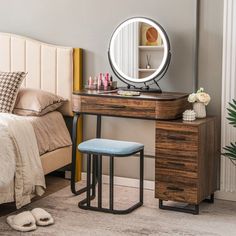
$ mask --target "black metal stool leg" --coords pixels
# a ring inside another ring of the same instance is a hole
[[[87,186],[89,186],[90,186],[91,182],[91,154],[88,154],[87,157]],[[86,193],[87,193],[86,197],[87,201],[87,206],[90,206],[90,188],[88,187]]]
[[[78,195],[79,195],[87,191],[87,188],[92,188],[92,185],[84,187],[84,188],[77,190],[76,189],[76,182],[75,178],[76,174],[76,161],[77,143],[77,126],[78,120],[80,116],[81,115],[76,113],[74,116],[73,121],[72,138],[72,144],[73,142],[72,149],[72,156],[71,173],[71,190],[73,194]]]
[[[78,120],[80,116],[79,114],[75,114],[73,118],[73,122],[72,137],[73,146],[72,147],[72,157],[71,174],[71,191],[76,195],[78,195],[86,191],[86,188],[84,188],[78,191],[75,186],[76,184],[75,178],[76,166],[76,160],[77,142],[77,126]]]
[[[141,150],[140,153],[140,202],[143,203],[143,191],[144,185],[143,187],[144,183],[143,185],[144,179],[144,150]]]
[[[114,158],[112,155],[110,158],[110,200],[109,198],[110,202],[110,210],[113,210],[114,206],[113,207],[114,201]]]
[[[102,157],[100,154],[98,157],[98,173],[97,171],[98,177],[98,208],[102,208]]]
[[[97,167],[96,169],[97,165],[97,158],[94,154],[93,156],[92,163],[92,169],[93,173],[92,180],[92,196],[95,197],[96,195],[96,190],[97,176],[96,177],[97,173]]]

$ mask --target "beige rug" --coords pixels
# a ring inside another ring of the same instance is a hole
[[[145,190],[145,197],[144,206],[132,213],[127,215],[115,215],[82,210],[77,207],[78,202],[85,196],[75,196],[70,192],[70,188],[67,187],[53,194],[33,203],[21,210],[29,210],[38,207],[42,207],[53,215],[56,223],[52,226],[48,227],[39,227],[36,231],[29,233],[22,233],[14,231],[6,224],[6,217],[0,217],[0,235],[23,235],[72,236],[77,235],[88,236],[98,236],[147,235],[157,235],[164,236],[169,235],[200,236],[214,236],[219,235],[228,236],[236,236],[236,203],[216,200],[215,204],[202,203],[200,207],[200,215],[193,215],[168,211],[158,210],[158,200],[154,198],[154,191]],[[118,203],[114,206],[123,208],[132,203],[130,199],[137,200],[138,196],[138,190],[134,188],[116,186],[115,195]],[[108,200],[108,186],[104,184],[104,197],[106,206]]]

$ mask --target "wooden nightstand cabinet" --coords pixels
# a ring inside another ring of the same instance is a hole
[[[207,118],[203,119],[199,119],[193,122],[183,122],[182,120],[170,121],[156,121],[156,142],[155,147],[156,151],[155,170],[155,197],[159,199],[159,207],[162,209],[174,210],[197,214],[199,213],[199,203],[201,202],[210,196],[210,200],[207,202],[213,202],[214,198],[214,192],[217,188],[217,174],[216,135],[215,118]],[[164,206],[162,201],[169,201],[167,200],[188,203],[194,206],[194,209],[180,208],[169,206]]]

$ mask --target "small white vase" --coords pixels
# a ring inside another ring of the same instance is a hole
[[[193,102],[193,110],[194,110],[196,114],[196,118],[205,118],[206,116],[206,107],[203,103],[199,102],[195,102],[194,104]]]

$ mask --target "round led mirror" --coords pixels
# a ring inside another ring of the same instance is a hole
[[[170,49],[170,43],[167,34],[161,25],[150,19],[141,17],[137,17],[126,20],[117,27],[112,36],[110,41],[108,53],[109,61],[112,69],[118,78],[127,84],[144,83],[153,80],[156,82],[162,78],[167,71],[170,61],[171,56]]]

